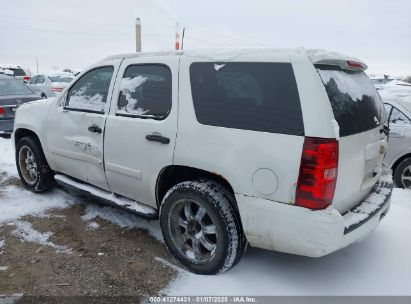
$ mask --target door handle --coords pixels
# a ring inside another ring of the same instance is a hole
[[[102,133],[102,129],[95,124],[92,125],[88,127],[88,131],[92,132],[93,133],[100,133],[98,134]]]
[[[145,139],[146,138],[149,141],[153,141],[158,142],[162,144],[168,144],[170,143],[170,139],[166,137],[164,137],[160,134],[154,134],[156,133],[150,135],[146,135]]]

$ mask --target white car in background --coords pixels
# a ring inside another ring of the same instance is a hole
[[[75,77],[72,73],[55,73],[53,74],[40,74],[33,76],[28,84],[28,86],[38,93],[44,98],[54,97],[55,96],[64,90],[67,86]]]

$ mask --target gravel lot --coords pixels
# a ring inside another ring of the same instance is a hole
[[[88,220],[84,218],[87,204],[95,209],[104,209],[81,197],[76,197],[70,208],[50,210],[40,216],[27,216],[0,226],[0,239],[3,244],[0,249],[0,265],[6,265],[0,273],[0,294],[9,294],[21,293],[34,296],[85,296],[101,296],[156,295],[170,283],[177,273],[174,269],[166,265],[163,261],[170,261],[170,256],[164,245],[144,230],[136,228],[123,228],[99,217]],[[17,178],[5,178],[3,174],[0,190],[9,187],[23,187]]]

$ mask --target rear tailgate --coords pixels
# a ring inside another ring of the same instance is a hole
[[[344,61],[344,64],[336,64],[337,60],[328,65],[323,61],[315,66],[320,75],[330,101],[334,116],[339,128],[339,156],[337,184],[333,202],[333,206],[342,213],[357,205],[371,190],[381,176],[383,160],[387,145],[386,126],[386,113],[379,95],[363,70],[367,67],[361,63],[350,65],[349,61]]]

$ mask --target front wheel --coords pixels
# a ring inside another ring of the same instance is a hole
[[[234,266],[242,256],[246,248],[246,242],[238,215],[233,207],[233,198],[224,187],[212,181],[190,181],[177,184],[168,191],[161,207],[160,222],[166,245],[175,257],[187,268],[194,273],[205,274],[216,274],[225,272]]]
[[[402,160],[395,170],[394,173],[394,179],[395,183],[398,187],[405,188],[410,188],[411,186],[411,158],[407,158],[403,160]]]
[[[41,192],[50,189],[54,184],[54,179],[53,174],[46,160],[42,150],[40,142],[35,137],[23,137],[17,142],[16,149],[16,164],[20,178],[25,187],[34,192]]]

